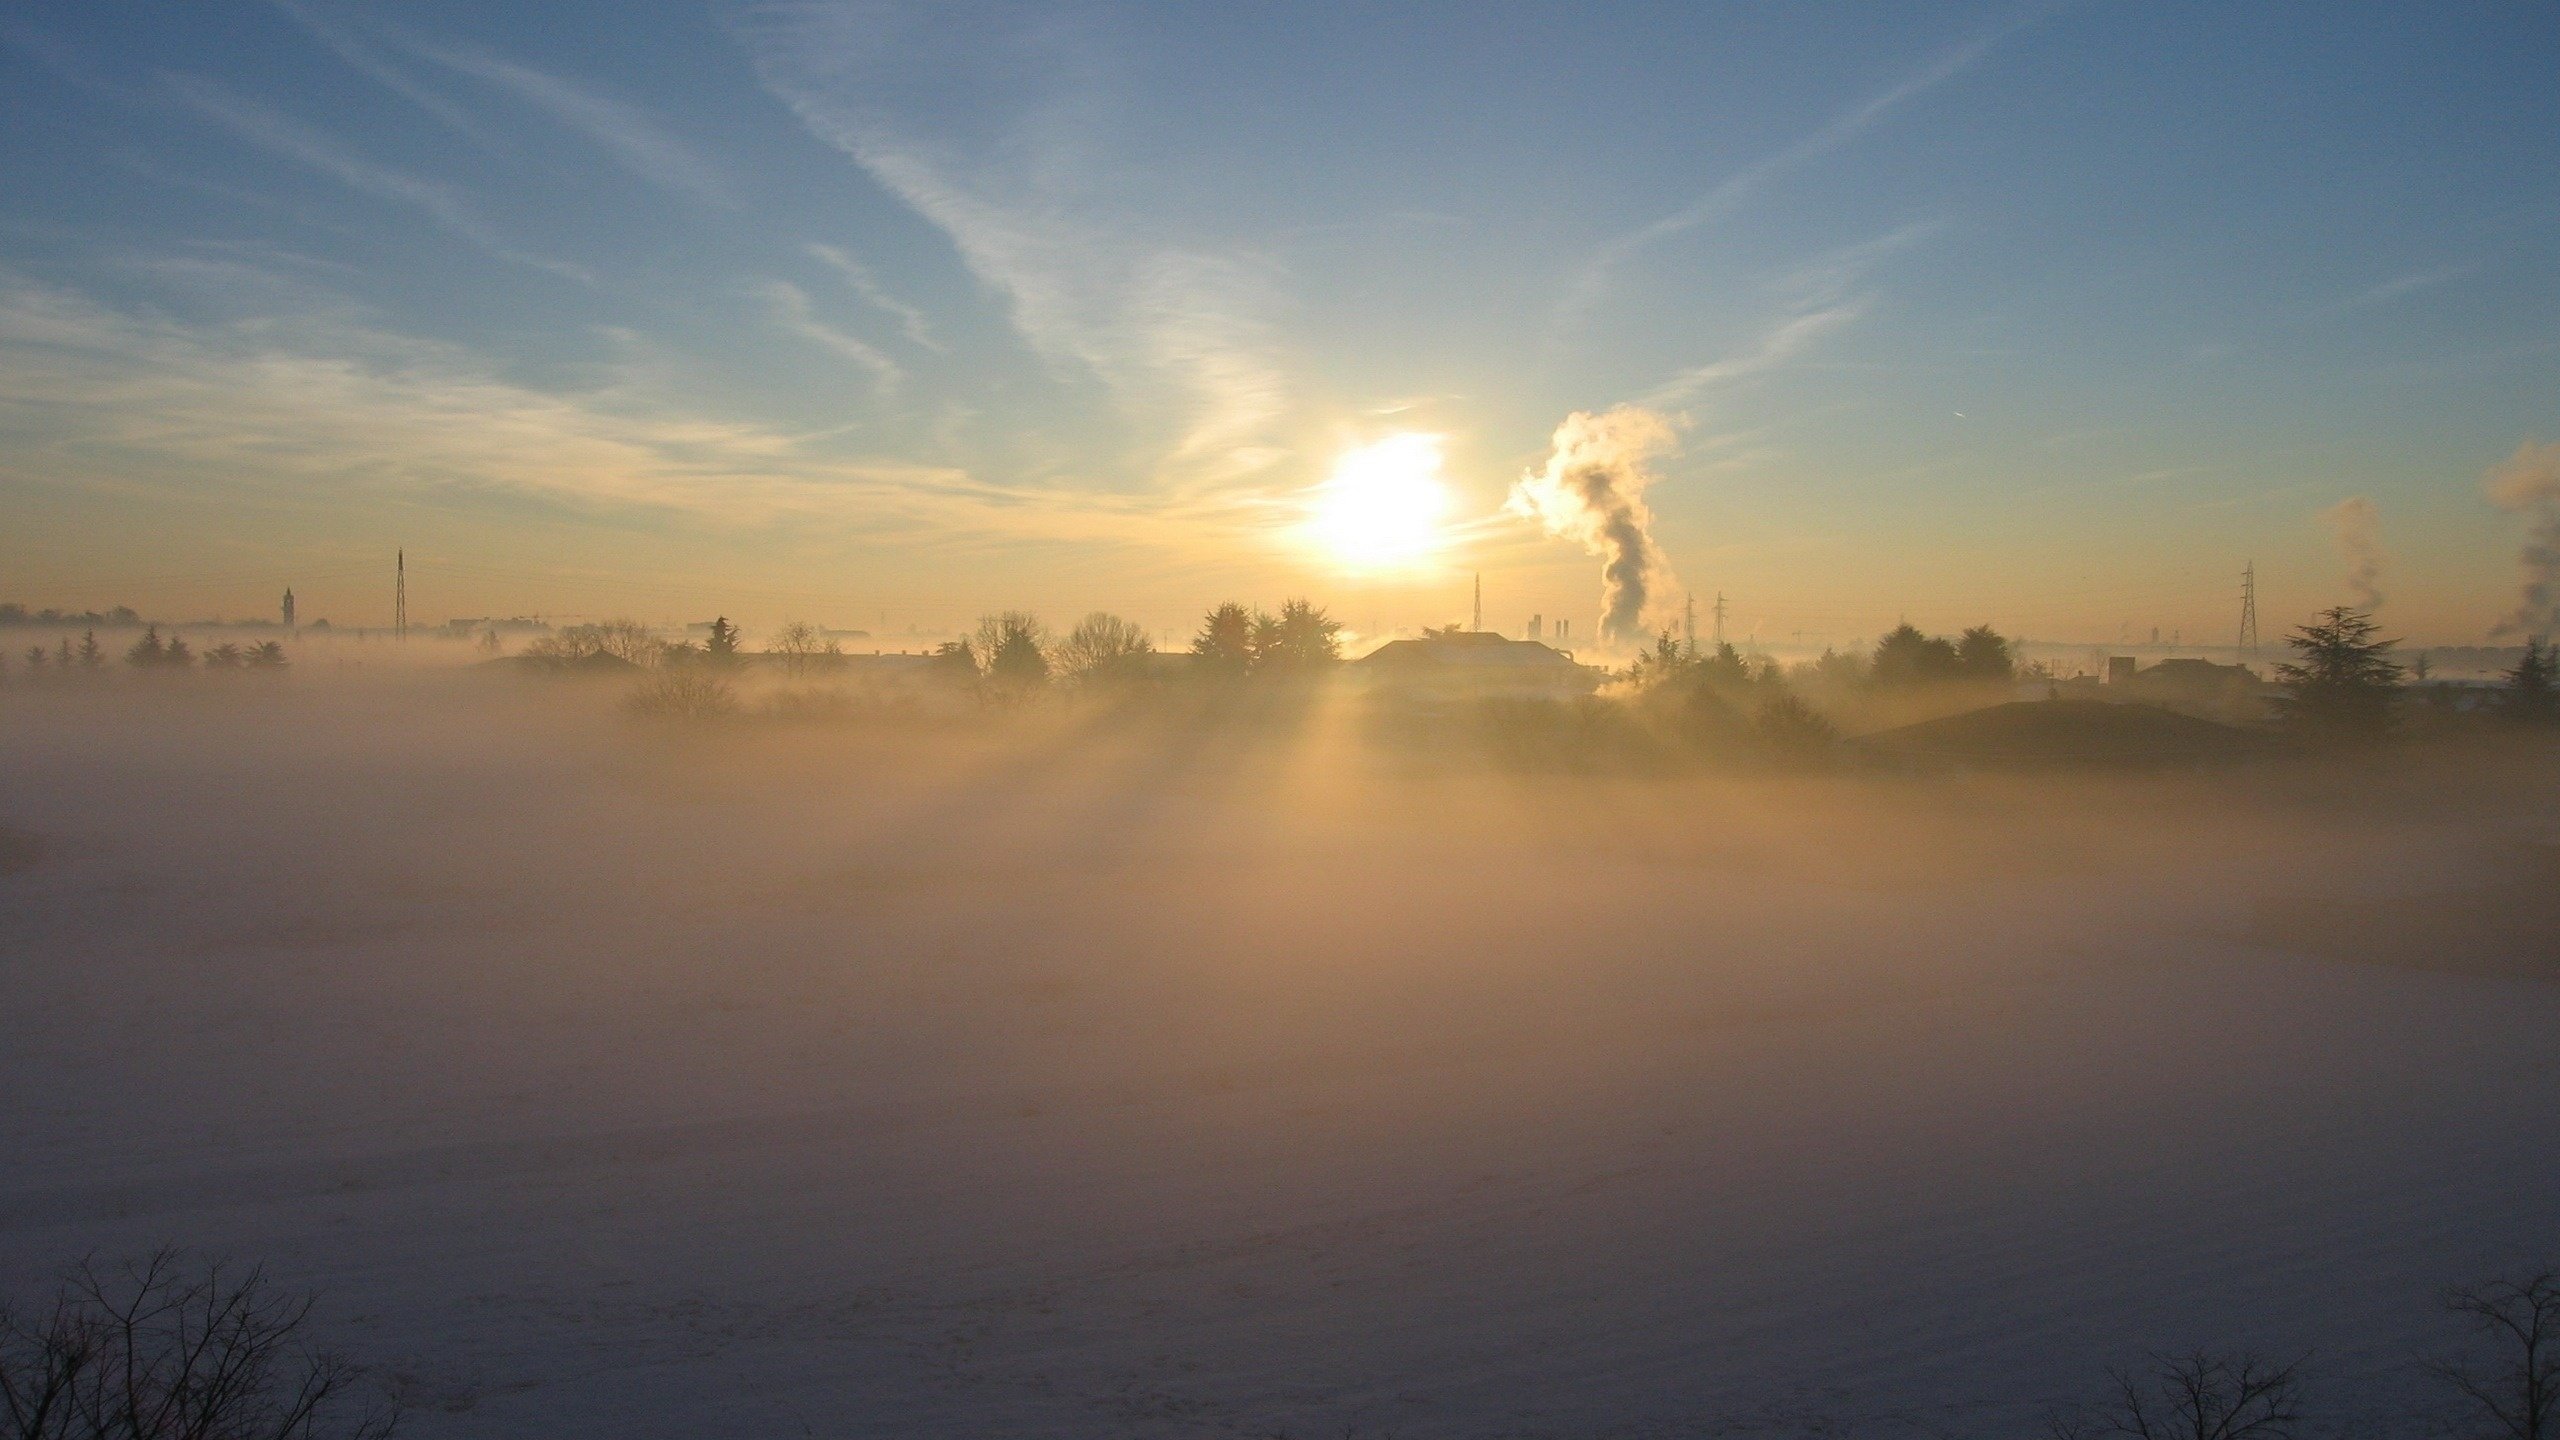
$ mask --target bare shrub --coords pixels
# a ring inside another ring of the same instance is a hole
[[[1070,683],[1088,686],[1121,685],[1144,677],[1152,646],[1143,627],[1120,617],[1097,611],[1081,619],[1055,647],[1054,660],[1060,678]]]
[[[840,645],[816,626],[804,621],[792,621],[781,627],[767,643],[766,653],[777,657],[788,674],[796,679],[804,676],[812,670],[831,664],[841,655]]]
[[[556,669],[653,667],[664,658],[664,646],[647,627],[634,620],[619,619],[573,626],[536,640],[524,648],[521,659],[538,667]]]
[[[728,716],[737,710],[737,699],[727,679],[702,667],[674,666],[654,671],[642,678],[623,702],[628,713],[649,718],[696,721]]]
[[[2291,1440],[2301,1421],[2302,1386],[2299,1363],[2276,1364],[2251,1355],[2219,1356],[2198,1352],[2180,1356],[2155,1355],[2152,1373],[2139,1377],[2128,1371],[2110,1371],[2116,1394],[2105,1402],[2054,1416],[2050,1428],[2056,1440]]]
[[[86,1261],[69,1272],[46,1307],[31,1315],[0,1307],[0,1436],[13,1440],[363,1440],[390,1435],[395,1417],[387,1404],[358,1404],[358,1369],[332,1354],[311,1349],[302,1337],[313,1301],[277,1292],[257,1269],[235,1273],[218,1262],[193,1264],[175,1250],[165,1250],[111,1270]]]
[[[1763,700],[1753,720],[1754,731],[1763,747],[1775,758],[1793,764],[1814,764],[1833,756],[1839,740],[1837,729],[1808,703],[1787,690],[1772,689]]]

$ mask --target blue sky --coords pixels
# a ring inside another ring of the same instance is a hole
[[[0,599],[250,614],[295,582],[309,612],[378,620],[382,553],[405,544],[426,615],[522,610],[936,626],[997,606],[1119,610],[1171,631],[1218,598],[1314,594],[1369,631],[1453,618],[1480,568],[1492,622],[1594,613],[1596,563],[1497,512],[1567,413],[1642,403],[1679,423],[1650,494],[1661,544],[1685,585],[1732,595],[1735,630],[1848,639],[1893,623],[1992,623],[2055,639],[2228,631],[2241,561],[2258,559],[2270,627],[2350,594],[2329,507],[2372,501],[2385,620],[2424,641],[2475,642],[2514,604],[2516,548],[2534,518],[2483,499],[2483,473],[2560,430],[2560,17],[2550,4],[1593,6],[295,4],[35,6],[0,23],[0,457]],[[1435,573],[1346,574],[1292,539],[1300,502],[1345,448],[1403,428],[1443,435],[1463,533]]]

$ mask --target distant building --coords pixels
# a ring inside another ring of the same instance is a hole
[[[1391,641],[1351,662],[1351,671],[1371,685],[1448,698],[1491,696],[1566,698],[1590,693],[1599,686],[1604,674],[1537,640],[1514,640],[1495,632],[1451,630]]]
[[[2248,667],[2236,664],[2222,664],[2198,658],[2172,658],[2141,669],[2123,682],[2116,681],[2111,668],[2110,683],[2124,683],[2130,697],[2183,713],[2232,722],[2244,722],[2262,718],[2271,686]]]
[[[289,586],[283,593],[281,605],[281,625],[290,632],[296,627],[296,600],[292,590]]]

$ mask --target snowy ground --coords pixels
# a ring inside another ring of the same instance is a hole
[[[2553,893],[2553,767],[2431,769],[2355,798],[2338,777],[2289,773],[2112,780],[1536,780],[1383,760],[1331,711],[1279,735],[1045,719],[999,734],[817,728],[704,743],[637,730],[608,700],[450,673],[346,679],[314,672],[258,693],[9,693],[0,709],[0,826],[34,837],[0,887],[0,1284],[18,1291],[75,1257],[174,1242],[254,1259],[321,1293],[329,1338],[396,1379],[413,1436],[1639,1436],[1766,1432],[2021,1434],[2143,1350],[2215,1344],[2314,1354],[2325,1408],[2393,1425],[2434,1397],[2410,1363],[2453,1339],[2435,1291],[2560,1251],[2560,974],[2535,897]]]

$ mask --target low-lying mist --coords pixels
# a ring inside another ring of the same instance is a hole
[[[2311,1351],[2340,1414],[2418,1416],[2429,1393],[2403,1359],[2445,1339],[2436,1288],[2523,1264],[2560,1236],[2560,957],[2552,946],[2560,757],[2530,737],[2175,768],[1962,771],[1855,764],[1558,763],[1590,746],[1518,737],[1581,711],[1413,710],[1340,684],[967,707],[826,679],[754,677],[714,716],[633,714],[633,681],[388,662],[257,675],[130,676],[0,693],[0,1286],[14,1295],[76,1258],[178,1244],[250,1257],[325,1298],[316,1323],[403,1398],[409,1435],[1650,1435],[1761,1428],[2021,1434],[2147,1350]]]

